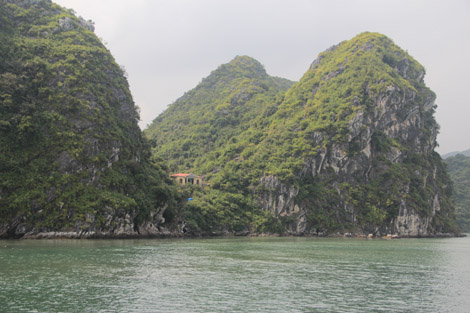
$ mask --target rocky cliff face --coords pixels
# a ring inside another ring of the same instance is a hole
[[[295,217],[288,229],[294,233],[328,233],[339,224],[354,232],[379,235],[390,234],[416,237],[438,235],[442,233],[456,231],[450,194],[450,183],[439,156],[434,151],[438,126],[433,117],[435,95],[423,84],[424,69],[386,37],[374,34],[362,34],[352,40],[330,49],[317,59],[296,88],[300,88],[319,75],[323,81],[337,80],[350,85],[348,70],[359,70],[354,65],[348,66],[352,62],[358,63],[359,59],[371,52],[369,70],[377,72],[361,81],[359,93],[348,100],[352,112],[345,120],[343,136],[339,139],[337,131],[331,132],[326,128],[310,133],[311,146],[317,147],[314,156],[305,158],[294,184],[284,183],[274,176],[261,177],[261,183],[266,189],[258,198],[261,206],[279,216],[285,215]],[[344,60],[339,57],[346,50],[355,51]],[[378,71],[388,71],[389,75],[382,75],[382,79],[376,79]],[[321,91],[321,86],[312,90],[312,99]],[[324,69],[334,61],[333,72]],[[326,82],[322,88],[329,88]]]
[[[111,55],[93,33],[93,24],[80,18],[48,0],[26,1],[0,1],[0,8],[0,105],[1,158],[0,219],[0,237],[65,236],[69,237],[130,236],[159,233],[159,227],[164,220],[163,213],[172,197],[166,170],[159,165],[151,162],[149,148],[137,124],[139,118],[123,72]]]

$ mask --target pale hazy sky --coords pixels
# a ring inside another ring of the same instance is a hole
[[[214,69],[238,55],[248,55],[261,62],[269,74],[298,81],[319,53],[331,46],[365,31],[378,32],[385,34],[422,64],[428,70],[424,81],[437,95],[437,121],[441,126],[438,153],[470,149],[470,91],[470,37],[470,0],[245,0],[52,0],[65,7],[74,9],[78,15],[95,22],[95,32],[106,44],[119,64],[127,69],[131,89],[135,102],[141,109],[141,129],[145,127],[172,102],[194,87]]]

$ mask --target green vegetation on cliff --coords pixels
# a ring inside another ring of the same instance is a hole
[[[460,154],[454,155],[456,156],[449,157],[444,160],[447,165],[448,172],[453,182],[454,188],[454,198],[456,206],[456,219],[462,231],[470,232],[470,157]]]
[[[47,0],[0,1],[0,236],[11,237],[50,231],[67,231],[78,236],[160,234],[162,225],[204,234],[263,232],[307,234],[346,232],[382,234],[395,233],[406,236],[430,236],[446,232],[458,232],[453,210],[451,183],[439,156],[434,151],[438,126],[433,116],[435,95],[423,84],[424,68],[384,35],[365,32],[322,53],[297,83],[269,76],[259,62],[246,56],[240,56],[215,70],[196,87],[181,97],[151,124],[143,137],[137,125],[138,115],[123,71],[93,33],[93,25]],[[209,186],[176,188],[168,177],[169,171],[201,174]],[[179,207],[177,202],[190,197],[194,199]]]
[[[243,132],[261,137],[258,124],[260,115],[266,117],[272,114],[282,99],[282,95],[292,84],[289,80],[269,76],[259,62],[247,56],[239,56],[227,64],[222,65],[201,82],[196,88],[186,93],[157,118],[153,122],[145,132],[154,145],[154,152],[160,158],[167,160],[170,168],[173,172],[184,171],[192,171],[210,176],[222,169],[211,181],[212,188],[206,188],[204,192],[197,188],[189,190],[188,196],[193,195],[195,200],[188,204],[181,216],[192,229],[199,232],[244,231],[257,219],[262,218],[267,214],[259,209],[247,188],[247,172],[235,169],[232,164],[223,165],[223,160],[231,160],[235,151],[241,146],[254,147],[253,143],[236,141]]]
[[[246,56],[239,56],[227,64],[221,66],[207,77],[195,88],[184,95],[168,108],[165,112],[155,119],[145,132],[148,137],[153,140],[156,146],[154,150],[158,156],[167,159],[172,170],[176,171],[189,170],[195,167],[203,165],[208,160],[213,160],[218,157],[215,151],[219,150],[228,144],[230,140],[248,129],[255,118],[266,110],[266,104],[275,103],[280,92],[287,90],[292,84],[289,80],[268,76],[260,62]]]
[[[150,161],[150,147],[144,139],[137,124],[139,117],[130,94],[127,80],[109,52],[93,33],[93,25],[50,1],[0,1],[0,235],[9,236],[33,232],[57,230],[113,232],[126,217],[137,225],[149,217],[151,211],[163,206],[175,198],[169,184],[166,169],[158,162]]]
[[[410,236],[431,235],[441,232],[458,232],[453,214],[450,183],[439,156],[434,150],[438,125],[433,118],[435,94],[423,84],[424,68],[385,36],[375,33],[362,33],[351,40],[340,43],[321,54],[302,78],[285,92],[259,82],[266,74],[253,80],[253,74],[262,71],[245,69],[247,57],[238,58],[221,67],[194,89],[186,94],[153,122],[146,133],[156,143],[154,154],[169,161],[171,171],[190,171],[204,175],[211,186],[204,191],[192,190],[195,200],[186,206],[183,214],[196,229],[206,231],[286,231],[296,233],[320,233],[342,231],[381,233],[392,232]],[[259,68],[257,61],[250,60],[251,68]]]

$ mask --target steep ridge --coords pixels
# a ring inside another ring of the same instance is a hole
[[[347,232],[378,235],[392,234],[415,237],[458,233],[451,197],[451,184],[439,155],[434,151],[438,126],[433,116],[435,95],[424,84],[424,68],[385,36],[375,33],[362,33],[351,40],[343,42],[320,54],[300,81],[283,94],[278,94],[275,99],[264,98],[257,115],[251,115],[241,130],[237,124],[224,123],[233,135],[221,145],[211,145],[205,153],[211,157],[190,154],[187,165],[176,169],[189,169],[204,175],[212,186],[203,191],[192,190],[195,200],[187,204],[182,215],[196,232],[279,232],[295,234],[327,234]],[[185,155],[176,162],[171,154],[161,153],[170,150],[165,142],[156,145],[156,155],[169,158],[170,165],[184,163]],[[178,131],[173,131],[174,124],[167,125],[168,133],[163,135],[160,129],[153,133],[154,138],[173,136],[176,141],[180,139]],[[157,129],[170,109],[154,121],[153,129]],[[216,97],[206,100],[212,110],[220,99]],[[192,93],[183,96],[186,103],[192,103]],[[212,113],[201,109],[199,116]]]
[[[47,0],[28,0],[18,1],[6,0],[0,2],[0,113],[0,237],[65,237],[134,236],[160,232],[158,226],[163,222],[162,213],[176,198],[164,165],[150,161],[150,147],[144,139],[137,124],[139,118],[124,74],[109,52],[93,33],[93,24]]]

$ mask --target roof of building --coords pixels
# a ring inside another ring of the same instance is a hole
[[[172,174],[171,177],[185,177],[191,174],[183,173],[178,173],[176,174]]]
[[[184,177],[195,178],[199,178],[201,177],[192,173],[176,173],[178,174],[173,174],[169,176],[172,177]]]

